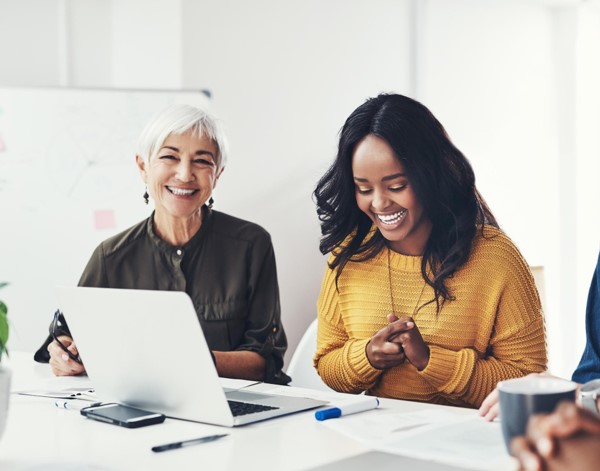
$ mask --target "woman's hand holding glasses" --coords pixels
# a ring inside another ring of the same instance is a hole
[[[67,336],[58,336],[53,342],[48,345],[48,351],[50,355],[50,359],[49,363],[52,369],[52,372],[57,376],[71,376],[85,373],[85,369],[82,363],[74,359],[78,357],[78,351],[73,339]]]
[[[51,334],[54,341],[48,345],[47,349],[50,355],[49,363],[53,372],[57,376],[70,376],[84,373],[85,369],[79,356],[77,348],[71,337],[65,334],[66,325],[65,320],[60,311],[56,310],[51,327]]]

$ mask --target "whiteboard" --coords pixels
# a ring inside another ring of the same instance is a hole
[[[146,122],[159,110],[173,103],[186,103],[206,110],[211,103],[205,91],[169,91],[101,89],[31,88],[0,87],[0,280],[11,284],[0,292],[0,298],[8,304],[11,327],[10,347],[15,350],[35,350],[44,338],[56,305],[54,286],[76,284],[94,248],[103,240],[147,217],[151,210],[143,201],[144,185],[134,163],[137,139]]]

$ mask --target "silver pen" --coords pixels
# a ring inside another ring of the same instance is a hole
[[[188,440],[180,441],[162,445],[156,446],[151,448],[153,452],[161,452],[169,450],[177,449],[185,446],[204,443],[210,442],[228,436],[228,434],[221,434],[217,435],[212,435]]]

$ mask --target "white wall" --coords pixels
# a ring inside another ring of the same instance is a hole
[[[247,2],[213,0],[200,2],[184,1],[183,15],[184,85],[188,88],[201,84],[213,91],[214,111],[224,121],[231,144],[231,159],[215,193],[216,207],[259,223],[271,233],[276,251],[282,302],[283,319],[292,352],[307,326],[316,315],[316,302],[326,261],[318,251],[320,232],[314,204],[310,196],[319,178],[332,161],[336,151],[337,134],[348,114],[369,96],[391,90],[410,94],[410,70],[404,65],[410,61],[410,2],[393,0],[361,1],[329,2],[311,0],[293,3],[270,0]]]
[[[576,237],[572,243],[575,248],[575,279],[576,291],[575,302],[570,307],[579,319],[579,323],[575,337],[575,344],[580,347],[585,341],[582,318],[589,287],[600,245],[600,185],[598,181],[600,174],[600,90],[600,70],[598,58],[600,54],[600,0],[593,0],[583,4],[578,12],[576,96],[575,138],[578,152],[575,168],[575,177],[570,191],[575,195],[574,206],[569,209],[575,213]]]
[[[109,86],[128,88],[182,88],[182,58],[181,53],[182,31],[181,0],[111,0],[109,4],[111,9],[110,23],[112,31],[110,42],[112,50],[112,80]],[[71,2],[77,4],[77,0]]]
[[[60,79],[59,42],[59,27],[62,23],[57,1],[37,0],[0,0],[0,80],[3,85],[39,85],[58,84]]]
[[[574,2],[500,2],[493,0],[428,0],[420,4],[417,96],[437,114],[457,144],[473,163],[480,189],[502,226],[517,244],[530,264],[544,266],[546,324],[550,356],[550,370],[568,378],[576,366],[585,343],[584,318],[587,291],[598,252],[600,233],[597,212],[600,201],[597,180],[599,174],[598,109],[598,55],[600,51],[597,4]]]
[[[562,133],[558,98],[562,93],[573,94],[568,87],[559,88],[556,71],[554,10],[532,3],[499,2],[491,0],[426,0],[421,14],[422,22],[417,96],[432,109],[445,126],[456,144],[472,162],[480,189],[502,227],[516,243],[530,264],[544,266],[546,289],[545,305],[547,334],[552,349],[550,358],[551,370],[566,374],[562,361],[568,348],[563,335],[565,327],[558,317],[560,302],[560,252],[561,218],[557,218],[560,199],[559,157]],[[571,160],[573,156],[565,152],[564,157]]]
[[[553,372],[568,377],[577,362],[584,343],[583,318],[587,290],[599,245],[599,149],[600,99],[599,84],[600,9],[598,0],[583,2],[575,0],[383,0],[293,1],[259,0],[249,3],[231,0],[0,0],[0,84],[210,89],[213,93],[212,111],[224,121],[231,143],[231,160],[216,191],[217,208],[260,223],[272,233],[278,262],[284,320],[290,341],[289,356],[312,317],[325,261],[318,252],[319,226],[310,196],[318,178],[334,157],[337,134],[347,115],[367,97],[383,91],[395,91],[419,98],[438,116],[459,148],[472,160],[479,186],[506,232],[515,240],[530,264],[545,265],[547,327]],[[0,279],[11,278],[0,271]]]
[[[105,87],[114,85],[112,80],[113,62],[114,41],[109,40],[117,28],[112,23],[112,12],[111,3],[104,0],[69,1],[65,7],[65,20],[67,27],[65,34],[67,42],[62,53],[67,72],[66,81],[63,85],[89,87]],[[48,4],[53,3],[46,0]]]

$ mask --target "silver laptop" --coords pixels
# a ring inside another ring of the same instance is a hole
[[[57,287],[56,292],[60,308],[68,324],[87,372],[101,400],[111,400],[161,413],[171,417],[225,426],[237,426],[322,406],[325,402],[311,399],[263,394],[240,390],[225,392],[221,384],[192,302],[185,292],[73,287]]]

